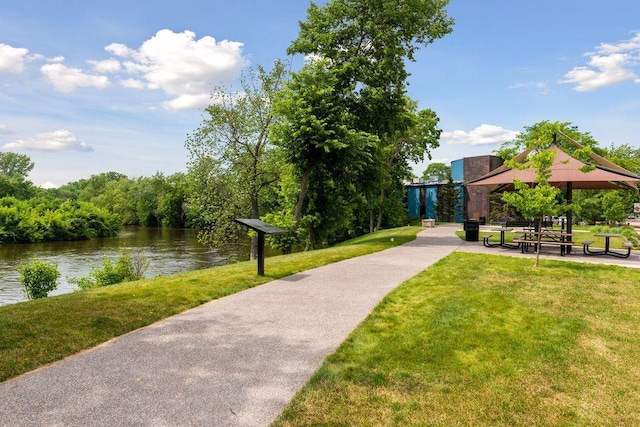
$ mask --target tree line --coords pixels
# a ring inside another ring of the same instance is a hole
[[[188,226],[185,205],[187,182],[185,174],[180,173],[165,177],[161,172],[151,177],[129,178],[122,174],[114,172],[101,173],[54,189],[44,189],[36,186],[26,178],[35,165],[27,155],[0,151],[0,243],[14,243],[73,240],[111,237],[117,235],[123,225],[182,227]]]

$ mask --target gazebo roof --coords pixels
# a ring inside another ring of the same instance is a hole
[[[587,164],[570,156],[553,143],[548,150],[556,152],[551,170],[551,175],[549,181],[551,185],[561,188],[566,188],[570,182],[573,189],[637,189],[636,183],[640,182],[639,176],[597,155],[592,153],[591,158],[594,163]],[[512,186],[514,178],[526,183],[533,183],[536,176],[536,170],[532,167],[521,169],[513,169],[504,165],[477,179],[466,182],[465,185],[472,186],[483,186],[488,188],[492,191],[505,190]],[[518,155],[514,160],[521,163],[532,150],[528,149]],[[586,172],[582,171],[589,165],[595,168]],[[580,144],[574,143],[580,148]]]

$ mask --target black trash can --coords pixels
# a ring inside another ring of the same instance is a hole
[[[465,238],[466,241],[472,241],[476,242],[479,241],[479,227],[480,225],[478,220],[473,219],[469,219],[464,222]]]
[[[480,216],[479,223],[481,225],[486,225],[486,217],[482,216]]]

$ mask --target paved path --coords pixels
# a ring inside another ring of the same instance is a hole
[[[415,241],[395,248],[318,268],[265,284],[212,302],[131,333],[46,367],[0,384],[0,426],[268,426],[322,362],[372,310],[382,297],[400,284],[458,248],[463,242],[453,234],[456,228],[441,226],[423,230]]]

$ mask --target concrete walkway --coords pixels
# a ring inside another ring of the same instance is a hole
[[[0,384],[0,426],[265,426],[270,424],[324,360],[372,310],[385,295],[401,283],[457,249],[463,242],[453,234],[458,227],[442,226],[422,231],[415,241],[395,248],[318,268],[265,284],[212,302],[118,338],[102,345],[46,367]]]

